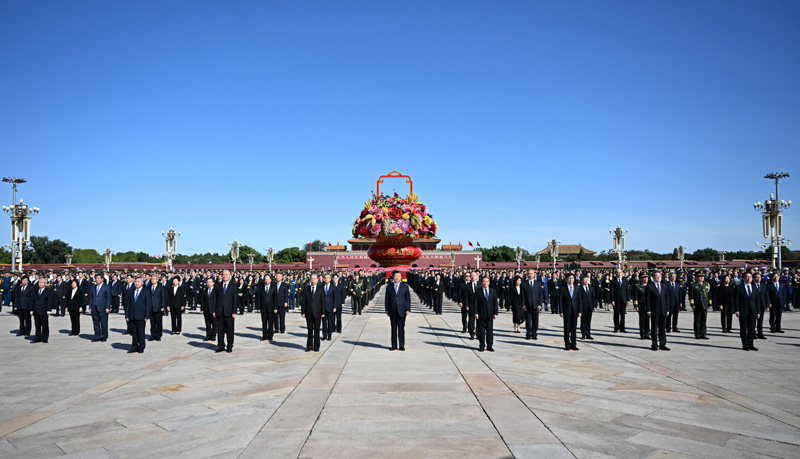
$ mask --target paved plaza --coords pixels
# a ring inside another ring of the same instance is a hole
[[[287,315],[287,332],[271,343],[261,341],[259,314],[238,316],[234,353],[214,353],[215,344],[204,342],[203,320],[199,312],[184,315],[184,334],[149,343],[144,354],[129,354],[123,315],[112,315],[108,343],[91,343],[91,318],[83,316],[81,337],[68,336],[69,318],[51,318],[50,344],[36,344],[15,335],[18,323],[5,307],[0,317],[0,457],[210,457],[410,458],[603,457],[800,457],[800,313],[784,314],[785,334],[756,342],[760,352],[742,352],[738,335],[720,334],[718,315],[709,314],[709,341],[695,341],[691,333],[691,313],[681,313],[682,333],[667,335],[672,352],[652,352],[649,341],[639,341],[634,314],[628,314],[629,334],[613,334],[611,312],[594,313],[595,342],[578,341],[579,351],[564,351],[560,318],[544,313],[537,342],[513,332],[510,313],[503,313],[495,323],[495,353],[477,353],[477,343],[460,333],[462,321],[455,305],[445,300],[443,316],[435,316],[414,297],[414,310],[406,325],[407,352],[390,352],[388,319],[382,312],[383,290],[361,316],[345,314],[342,333],[323,343],[320,353],[305,353],[305,323],[296,311]]]

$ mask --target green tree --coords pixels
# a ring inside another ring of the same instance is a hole
[[[516,251],[509,246],[503,245],[501,246],[494,246],[490,248],[481,248],[482,256],[483,261],[490,262],[513,262],[516,258]]]
[[[719,251],[711,248],[705,248],[703,249],[698,249],[688,257],[690,260],[699,261],[719,261]]]
[[[239,245],[239,259],[238,259],[240,263],[249,263],[248,254],[254,254],[254,263],[260,263],[264,262],[264,256],[260,254],[257,250],[245,244]]]
[[[277,252],[274,257],[274,263],[287,263],[304,262],[306,258],[304,253],[297,247],[288,247],[290,248],[285,248]]]
[[[326,243],[323,242],[317,239],[309,243],[304,244],[303,249],[303,253],[324,251],[326,247]]]
[[[59,239],[49,240],[48,236],[31,236],[30,245],[31,248],[27,249],[23,252],[24,262],[36,264],[42,264],[65,263],[65,256],[72,252],[72,247]]]
[[[75,248],[72,253],[73,257],[73,263],[103,263],[103,257],[97,250],[93,249],[79,249]]]

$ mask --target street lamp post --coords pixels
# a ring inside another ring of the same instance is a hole
[[[234,238],[234,241],[228,243],[231,248],[230,251],[230,256],[232,260],[233,264],[233,269],[235,273],[236,269],[236,262],[239,257],[239,245],[240,245]]]
[[[338,268],[338,258],[339,254],[338,252],[334,252],[333,260],[334,268],[335,272]]]
[[[450,253],[451,268],[455,269],[455,265],[456,257],[454,252],[452,250]]]
[[[266,256],[269,269],[270,273],[272,270],[272,266],[274,259],[274,250],[271,246],[264,250],[266,250]]]
[[[615,229],[610,229],[609,232],[613,237],[613,252],[617,254],[618,258],[619,268],[624,269],[625,238],[625,234],[629,233],[627,229],[622,229],[619,224]]]
[[[725,258],[726,251],[721,251],[719,252],[720,258],[719,262],[724,262],[726,261]]]
[[[537,272],[539,268],[540,259],[540,255],[541,254],[537,253],[535,259],[535,260],[537,267]]]
[[[18,265],[20,273],[22,271],[23,255],[24,248],[30,241],[30,221],[32,216],[38,214],[40,208],[34,207],[30,207],[24,204],[21,197],[19,203],[11,206],[3,206],[2,208],[5,213],[9,214],[12,224],[12,271],[14,265]],[[2,180],[8,183],[12,183],[14,203],[16,201],[16,185],[19,183],[25,183],[27,180],[20,178],[6,177]]]
[[[524,248],[521,246],[517,246],[516,249],[516,253],[517,271],[519,271],[521,267],[521,263],[523,258]]]
[[[162,232],[162,236],[165,237],[166,245],[166,252],[164,256],[167,264],[167,269],[171,271],[173,268],[173,261],[177,254],[177,239],[181,234],[181,232],[177,232],[171,227],[167,232]]]
[[[678,258],[680,262],[680,269],[683,270],[683,264],[685,259],[685,255],[686,247],[679,245],[677,248]]]
[[[770,244],[755,243],[761,246],[772,246],[772,267],[782,269],[782,255],[780,249],[781,245],[790,245],[790,241],[783,238],[782,231],[782,211],[791,207],[791,201],[784,201],[779,199],[779,180],[791,176],[787,173],[771,173],[764,176],[764,178],[775,180],[775,195],[770,194],[770,199],[763,203],[759,202],[754,203],[754,210],[762,212],[762,225],[764,238],[769,240]]]
[[[67,254],[65,258],[66,260],[66,266],[70,267],[72,263],[73,257],[71,254]]]
[[[554,272],[556,270],[556,266],[557,258],[559,254],[559,249],[558,245],[562,242],[554,238],[549,242],[550,248],[550,254],[553,260],[553,268]]]
[[[107,248],[104,252],[104,260],[106,267],[106,271],[109,271],[111,260],[112,262],[112,256],[114,252],[109,248]]]
[[[251,272],[253,268],[253,266],[254,258],[255,254],[251,253],[247,254],[249,262]]]

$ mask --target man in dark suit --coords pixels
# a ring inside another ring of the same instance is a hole
[[[275,333],[285,333],[285,317],[289,302],[289,284],[283,281],[283,275],[279,273],[276,276],[275,289],[276,287],[276,298],[277,314],[275,318],[274,329]],[[341,311],[338,312],[341,316]]]
[[[525,316],[526,340],[538,340],[539,313],[545,300],[544,286],[540,280],[535,277],[535,271],[531,269],[527,274],[527,279],[522,282],[521,286],[523,301],[523,311]]]
[[[331,340],[331,337],[334,325],[336,311],[340,308],[340,304],[338,297],[337,289],[332,282],[331,275],[327,273],[323,277],[323,283],[322,287],[325,295],[325,320],[322,321],[322,340]]]
[[[597,289],[591,285],[591,279],[588,274],[581,279],[581,284],[579,287],[579,292],[582,308],[582,312],[580,318],[581,339],[588,340],[592,340],[594,339],[591,334],[591,321],[594,310],[597,305],[597,302],[595,296]]]
[[[670,314],[669,293],[669,284],[662,282],[662,274],[658,271],[653,274],[652,282],[648,283],[645,290],[644,305],[646,311],[651,320],[651,336],[652,342],[651,349],[655,351],[659,349],[665,351],[671,350],[666,345],[666,324]]]
[[[127,309],[130,305],[130,296],[135,288],[135,284],[134,277],[131,273],[126,276],[126,281],[123,287],[123,293],[121,297],[121,303],[123,311],[127,311]],[[126,321],[126,330],[122,335],[130,335],[132,334],[130,321]],[[143,287],[147,287],[144,284],[144,278],[143,281]]]
[[[114,273],[111,280],[109,285],[110,289],[111,299],[111,313],[119,313],[120,306],[122,293],[122,285],[118,278],[117,274]]]
[[[499,313],[498,304],[497,291],[489,286],[490,282],[489,277],[483,276],[481,283],[481,287],[474,293],[473,306],[474,316],[476,320],[476,325],[479,343],[479,351],[483,352],[485,347],[489,352],[494,352],[493,345],[493,322]]]
[[[216,311],[216,304],[217,294],[214,290],[214,280],[210,276],[206,281],[206,289],[201,289],[198,293],[198,302],[200,305],[201,311],[204,317],[206,335],[203,341],[212,341],[216,340],[217,332],[217,321],[214,315]]]
[[[628,283],[627,279],[623,275],[622,269],[617,268],[615,271],[615,276],[611,281],[611,288],[613,312],[614,332],[626,333],[625,324],[625,317],[627,305],[630,298]]]
[[[266,274],[256,288],[257,306],[260,312],[262,327],[262,336],[261,341],[268,340],[272,342],[275,330],[275,320],[278,311],[277,306],[277,290],[272,283],[271,275]]]
[[[754,346],[755,332],[755,322],[763,313],[764,297],[760,292],[752,281],[752,273],[746,272],[743,276],[741,284],[736,287],[734,298],[734,311],[740,322],[740,336],[743,350],[748,351],[752,350],[757,351],[758,349]]]
[[[341,333],[342,325],[342,312],[346,295],[346,290],[344,284],[340,278],[339,274],[334,274],[332,282],[335,288],[336,288],[338,301],[336,311],[334,315],[335,316],[334,325],[332,331],[335,331],[337,333]]]
[[[477,274],[473,272],[470,274],[465,274],[465,279],[462,285],[461,300],[463,301],[458,305],[461,307],[462,317],[462,333],[469,331],[470,339],[474,339],[475,335],[475,323],[473,307],[474,307],[474,297],[475,291],[479,288],[477,284]]]
[[[406,318],[410,313],[411,305],[410,289],[406,284],[402,282],[402,274],[398,271],[394,271],[392,282],[388,285],[385,297],[385,312],[390,317],[391,331],[391,351],[399,348],[400,352],[405,350],[405,336],[404,329]]]
[[[776,272],[771,275],[771,281],[766,285],[768,302],[765,306],[769,308],[770,313],[769,317],[770,331],[772,333],[784,333],[781,326],[782,313],[786,305],[786,296],[783,291],[784,287],[781,283],[779,273]]]
[[[137,277],[134,282],[132,293],[128,301],[128,307],[125,308],[125,317],[130,326],[132,341],[131,349],[127,353],[143,353],[146,345],[145,336],[145,329],[146,321],[150,319],[152,311],[152,301],[150,291],[143,287],[143,278]]]
[[[104,281],[104,277],[99,273],[95,275],[95,285],[90,288],[89,295],[89,305],[94,325],[95,337],[91,342],[105,342],[108,337],[108,316],[111,306],[111,295],[109,286]]]
[[[678,315],[685,297],[681,286],[677,279],[676,273],[673,272],[669,274],[668,286],[670,310],[670,320],[667,321],[666,331],[671,332],[680,333],[677,327],[678,321]]]
[[[565,350],[578,350],[576,343],[576,336],[578,319],[582,316],[584,306],[581,296],[577,288],[574,284],[574,275],[571,273],[567,273],[565,279],[565,285],[560,288],[558,300],[560,311],[560,315],[563,319]]]
[[[311,274],[310,279],[310,285],[306,285],[303,290],[302,298],[301,311],[302,317],[306,319],[307,329],[307,343],[306,352],[314,351],[319,353],[320,343],[320,329],[322,320],[325,318],[325,294],[322,288],[318,283],[318,278],[317,274]]]
[[[32,295],[34,288],[29,283],[29,279],[27,275],[22,275],[20,281],[14,289],[12,302],[14,311],[17,315],[19,319],[19,326],[20,330],[17,336],[29,336],[31,329],[31,319]]]
[[[70,290],[69,279],[64,276],[57,276],[56,298],[58,306],[57,315],[65,316],[66,312],[66,295]]]
[[[757,271],[752,274],[752,283],[755,288],[755,292],[759,295],[762,313],[756,317],[755,321],[756,339],[766,340],[767,339],[763,332],[763,324],[764,316],[763,312],[765,312],[769,303],[768,291],[766,286],[765,279],[762,282],[762,276],[760,272]]]
[[[49,336],[49,327],[48,316],[51,310],[56,307],[55,295],[51,289],[47,288],[45,278],[39,278],[38,283],[38,289],[32,289],[31,313],[34,319],[36,333],[32,343],[47,343]]]
[[[152,275],[150,281],[148,288],[150,292],[152,309],[150,333],[151,335],[150,341],[160,341],[163,334],[163,318],[167,303],[167,294],[166,289],[159,281],[158,276]]]
[[[237,310],[239,306],[238,302],[239,300],[237,283],[231,279],[231,272],[228,270],[224,270],[222,276],[222,281],[216,289],[217,294],[215,316],[218,322],[217,335],[218,333],[218,347],[216,351],[218,353],[225,351],[231,354],[233,346],[235,319]],[[226,344],[226,336],[227,338],[227,347]]]

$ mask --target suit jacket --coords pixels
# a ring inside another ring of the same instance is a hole
[[[82,289],[78,288],[73,297],[72,295],[72,291],[70,288],[65,295],[66,307],[67,311],[78,311],[84,307],[83,296]]]
[[[31,295],[32,304],[31,311],[33,314],[42,315],[46,314],[56,306],[55,295],[51,289],[46,288],[42,289],[42,293],[39,295],[39,289],[35,288]]]
[[[660,293],[657,287],[655,281],[647,283],[645,290],[644,302],[645,311],[652,314],[659,314],[663,316],[668,316],[670,311],[669,294],[669,284],[662,281],[660,284]]]
[[[276,288],[276,298],[277,308],[280,310],[284,310],[289,300],[289,286],[286,282],[282,281],[279,286],[277,282],[273,282]]]
[[[89,291],[89,306],[94,312],[105,313],[105,309],[110,309],[111,305],[111,297],[110,288],[104,281],[100,286],[98,292],[98,288],[96,285],[91,287]]]
[[[473,297],[473,314],[478,316],[478,320],[490,319],[499,314],[497,290],[487,286],[488,292],[488,301],[482,287],[478,287]]]
[[[617,306],[626,306],[630,298],[628,283],[627,279],[624,276],[622,279],[622,285],[620,285],[619,278],[615,277],[611,277],[611,285],[612,301],[614,301]]]
[[[751,290],[751,295],[747,294],[746,284],[742,283],[736,287],[734,306],[734,312],[746,316],[750,315],[754,318],[764,310],[765,298],[765,290],[763,285],[758,290],[754,282],[750,284]]]
[[[596,297],[596,290],[591,284],[587,286],[588,288],[588,292],[584,291],[584,286],[581,284],[577,286],[581,303],[581,313],[585,314],[593,310],[595,305],[597,304],[595,299]]]
[[[318,283],[317,284],[314,291],[314,295],[311,294],[312,289],[310,284],[305,286],[303,290],[301,309],[301,313],[310,318],[321,318],[325,312],[325,299],[324,288],[322,284]]]
[[[239,301],[238,292],[239,294],[238,285],[235,279],[231,278],[226,289],[222,280],[215,284],[214,290],[217,294],[216,305],[216,310],[215,314],[218,316],[231,317],[237,312]]]
[[[668,302],[671,308],[680,307],[681,303],[681,295],[682,289],[680,283],[676,280],[674,283],[674,288],[670,283],[670,281],[664,281],[664,285],[666,285],[669,293],[668,298]]]
[[[584,305],[582,299],[581,293],[583,293],[581,288],[577,285],[573,283],[573,291],[572,296],[570,296],[569,285],[566,284],[559,289],[559,295],[558,299],[562,314],[565,316],[574,316],[576,317],[584,312]]]
[[[346,291],[345,284],[344,282],[340,280],[337,284],[335,284],[337,289],[338,295],[338,297],[341,303],[340,303],[338,307],[340,311],[344,304],[346,296]]]
[[[461,294],[460,296],[461,302],[468,310],[472,311],[474,306],[474,297],[475,289],[479,288],[478,284],[476,281],[474,289],[471,281],[466,281],[461,284]]]
[[[216,286],[211,289],[210,295],[208,289],[209,288],[201,288],[197,293],[197,300],[200,306],[201,312],[210,314],[214,314],[216,311],[216,301],[217,297],[216,290]]]
[[[768,306],[776,307],[781,309],[785,307],[785,297],[784,292],[785,284],[780,284],[780,289],[776,289],[774,282],[770,281],[766,286],[766,290],[768,302],[764,304],[764,310]]]
[[[277,299],[278,289],[275,283],[270,284],[268,293],[265,291],[266,287],[266,283],[261,279],[256,288],[257,306],[263,311],[273,311],[278,309]]]
[[[153,291],[153,285],[149,284],[146,288],[151,292],[151,305],[154,312],[163,311],[168,305],[167,301],[167,297],[166,288],[160,283],[155,284],[155,291]]]
[[[32,291],[37,287],[33,287],[30,283],[27,286],[26,284],[24,292],[22,289],[22,284],[20,281],[14,289],[14,296],[12,300],[14,307],[21,310],[30,310],[32,306]]]
[[[404,317],[408,311],[410,313],[411,301],[410,290],[407,284],[401,282],[398,286],[397,292],[395,292],[395,287],[394,282],[390,282],[387,286],[387,290],[385,296],[385,309],[386,313]]]
[[[544,304],[545,298],[544,288],[542,284],[538,279],[534,279],[532,287],[529,279],[523,279],[522,284],[520,285],[522,293],[523,306],[525,306],[529,312],[538,313],[539,307]]]
[[[178,312],[179,314],[181,308],[185,306],[186,303],[185,290],[183,285],[179,285],[176,292],[173,285],[169,285],[165,289],[167,293],[167,306],[170,307],[171,312]]]
[[[63,281],[58,284],[56,291],[57,299],[60,302],[65,301],[65,296],[69,293],[71,293],[70,282]]]
[[[137,299],[135,286],[130,293],[130,297],[128,302],[128,306],[125,311],[125,317],[129,320],[141,320],[150,319],[152,308],[152,296],[150,290],[143,286],[140,291]]]
[[[121,294],[122,288],[121,282],[118,280],[111,282],[110,287],[111,288],[110,292],[112,296],[118,296]]]
[[[328,291],[325,297],[325,307],[326,313],[333,313],[333,309],[341,309],[342,301],[339,297],[339,290],[336,285],[331,282],[328,286]],[[325,291],[325,283],[321,284],[317,284],[322,286],[323,292]]]

